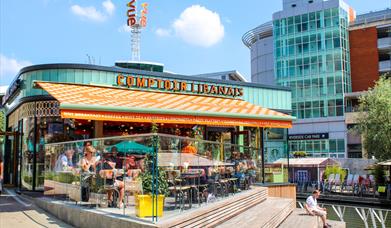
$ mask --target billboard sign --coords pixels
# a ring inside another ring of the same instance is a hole
[[[128,16],[127,25],[131,27],[135,25],[136,23],[136,0],[131,0],[127,5],[129,8],[127,12],[127,18]]]
[[[141,13],[141,17],[139,18],[139,22],[136,20],[138,20],[137,15],[137,9],[136,4],[137,6],[136,0],[132,0],[127,3],[128,10],[127,11],[127,25],[131,27],[136,26],[134,25],[138,24],[142,27],[146,27],[147,22],[148,4],[149,3],[143,3],[141,4],[142,10],[140,11]]]
[[[140,20],[140,24],[142,27],[146,27],[147,23],[147,15],[148,11],[147,6],[148,8],[148,3],[142,3],[141,5],[142,7]]]

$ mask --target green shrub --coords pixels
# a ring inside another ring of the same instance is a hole
[[[45,179],[48,180],[53,180],[54,176],[55,176],[54,172],[46,172],[45,175]]]
[[[340,179],[342,182],[345,178],[347,174],[346,175],[346,170],[343,169],[339,166],[335,165],[333,166],[327,166],[324,173],[325,176],[323,176],[327,179],[328,179],[330,174],[340,174]]]
[[[294,153],[293,151],[293,156],[296,158],[307,157],[307,153],[304,151],[295,151]]]
[[[143,194],[151,194],[152,192],[152,182],[153,178],[152,173],[152,165],[151,158],[147,157],[144,162],[145,162],[146,171],[145,169],[140,175],[140,179],[142,182]],[[158,179],[157,177],[158,185],[158,194],[167,195],[168,193],[168,183],[166,173],[163,169],[159,167],[157,170],[158,172]]]

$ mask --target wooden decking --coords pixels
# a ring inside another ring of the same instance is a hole
[[[295,227],[297,228],[302,227],[317,228],[321,228],[323,227],[320,218],[313,216],[308,215],[304,209],[295,209],[292,213],[279,227],[282,228],[288,228]],[[332,226],[332,228],[345,228],[346,226],[345,222],[333,221],[330,220],[326,222]]]
[[[254,187],[254,188],[245,192],[239,193],[229,198],[216,202],[193,211],[185,212],[171,218],[165,218],[161,219],[157,225],[160,227],[184,227],[188,228],[195,227],[215,227],[236,216],[261,203],[266,200],[267,196],[267,188],[263,187]]]
[[[269,197],[267,200],[253,207],[231,219],[218,226],[218,228],[237,228],[241,227],[250,228],[257,228],[261,227],[270,228],[278,227],[279,224],[294,210],[295,206],[295,201],[292,199],[277,198],[273,197]]]

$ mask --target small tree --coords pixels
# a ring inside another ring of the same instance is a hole
[[[324,173],[324,176],[327,180],[329,176],[331,174],[340,174],[340,180],[344,180],[346,176],[346,170],[343,169],[339,166],[333,165],[335,166],[327,166]]]
[[[373,171],[372,172],[373,176],[374,174],[375,180],[377,185],[384,185],[386,181],[385,178],[385,173],[383,167],[380,165],[376,165]]]
[[[364,139],[363,143],[364,147],[368,152],[369,156],[373,155],[380,161],[391,159],[391,87],[391,79],[384,76],[378,80],[373,88],[369,89],[367,93],[360,97],[360,103],[357,130],[362,134]]]

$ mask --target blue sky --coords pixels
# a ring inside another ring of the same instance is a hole
[[[112,66],[116,60],[130,60],[130,33],[126,29],[126,0],[0,0],[0,85],[8,85],[22,66],[45,63],[87,63],[87,54],[95,58],[95,63],[108,66]],[[199,1],[189,0],[149,0],[148,25],[142,33],[141,50],[141,60],[165,63],[165,70],[187,75],[230,70],[237,70],[250,80],[250,52],[243,44],[241,38],[245,32],[271,19],[272,13],[282,9],[282,0],[245,0],[241,1],[225,0],[203,0]],[[391,7],[391,0],[346,0],[359,13]]]

